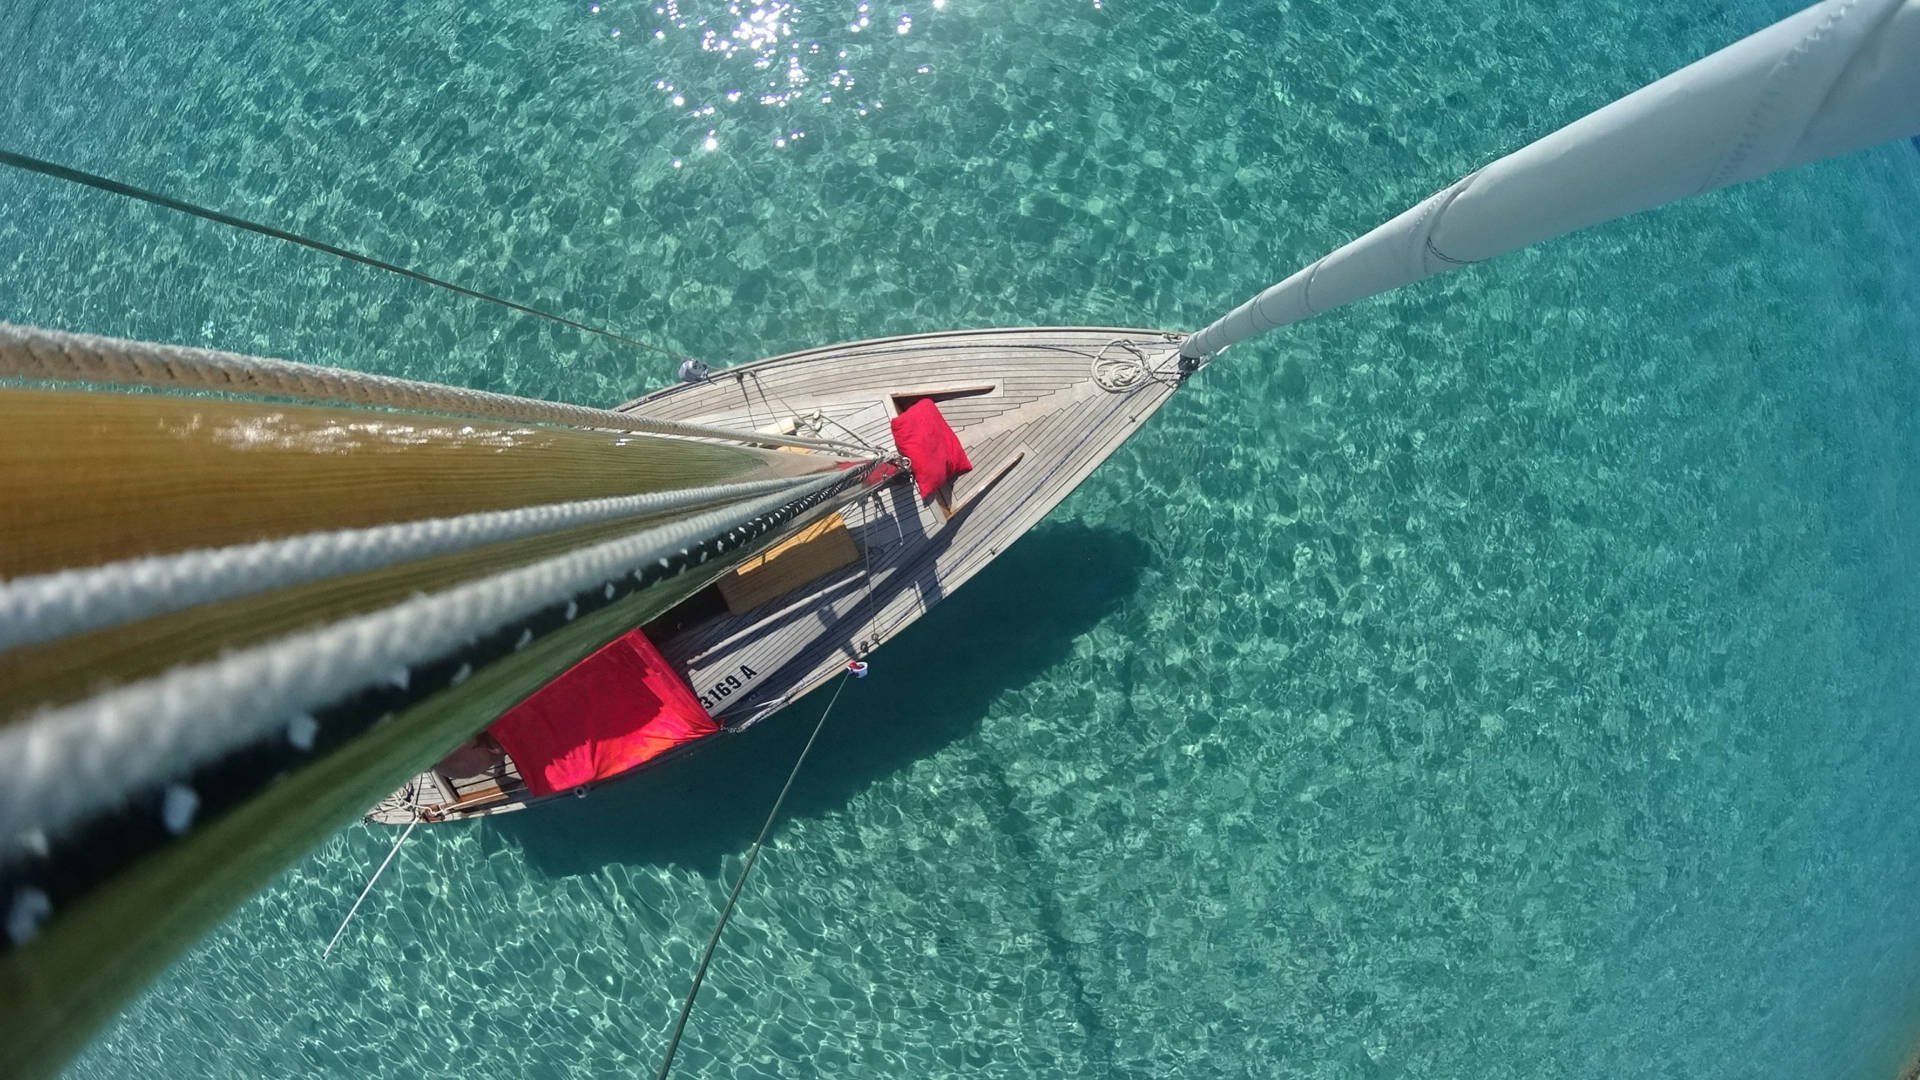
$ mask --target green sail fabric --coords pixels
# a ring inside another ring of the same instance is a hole
[[[868,472],[832,455],[637,433],[634,425],[566,424],[552,416],[465,422],[427,414],[159,394],[0,388],[0,471],[10,478],[10,517],[0,525],[0,627],[10,628],[0,659],[0,745],[23,769],[0,803],[0,914],[0,1024],[10,1035],[9,1067],[28,1075],[51,1073],[177,953],[287,863],[534,690],[622,632],[658,614],[789,530],[863,494]],[[98,601],[78,613],[59,604],[69,586]]]

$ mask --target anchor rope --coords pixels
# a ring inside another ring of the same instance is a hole
[[[792,786],[849,679],[855,677],[850,669],[841,678],[832,697],[821,714],[793,766],[760,831],[736,880],[704,950],[670,1038],[662,1063],[656,1075],[656,1080],[665,1080],[668,1076],[693,1008],[722,934]]]
[[[722,934],[767,836],[776,820],[789,790],[850,678],[864,677],[868,666],[857,659],[849,664],[796,761],[753,846],[704,951],[678,1017],[656,1080],[666,1080],[697,996]],[[863,630],[871,628],[877,616],[873,608],[871,543],[866,546],[865,578],[868,618]],[[867,639],[864,633],[852,646],[856,657],[867,653],[861,646]]]
[[[607,339],[679,360],[689,357],[649,343],[524,304],[473,289],[315,239],[200,206],[104,177],[0,148],[0,164],[141,201],[209,221],[291,243],[546,320]]]
[[[386,857],[380,864],[361,892],[331,939],[323,951],[322,960],[328,958],[354,916],[379,879],[399,852],[400,848],[420,822],[421,818],[416,815],[392,846]]]

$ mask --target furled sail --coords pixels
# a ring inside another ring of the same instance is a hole
[[[610,412],[217,353],[0,326],[0,683],[0,758],[11,766],[0,800],[0,1027],[9,1034],[8,1070],[47,1073],[182,948],[292,859],[562,671],[802,524],[864,494],[873,463],[817,440],[709,429]]]
[[[1809,162],[1920,133],[1920,0],[1826,0],[1580,119],[1463,179],[1254,297],[1182,343],[1181,355],[1197,361],[1252,336],[1375,294],[1605,221]]]

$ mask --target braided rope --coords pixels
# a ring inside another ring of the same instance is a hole
[[[866,450],[831,441],[737,431],[642,417],[632,414],[313,365],[182,346],[138,342],[0,323],[0,377],[193,389],[443,413],[527,423],[552,423],[639,433],[821,450],[865,456]]]
[[[267,541],[128,560],[0,582],[0,651],[211,603],[579,526],[794,489],[814,478],[789,477],[477,513],[365,528],[314,533]]]
[[[8,783],[0,786],[0,838],[56,831],[137,791],[259,738],[358,689],[372,686],[557,602],[672,556],[848,478],[842,471],[802,486],[662,525],[348,619],[111,689],[71,706],[48,708],[0,728],[0,760],[12,764]]]

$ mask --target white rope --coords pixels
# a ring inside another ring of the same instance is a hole
[[[0,323],[0,377],[194,389],[433,412],[533,423],[551,423],[681,437],[715,439],[738,443],[788,446],[842,453],[858,449],[830,441],[737,431],[642,417],[634,414],[545,401],[345,370],[189,347],[115,339]]]
[[[355,529],[315,533],[268,541],[136,559],[0,582],[0,651],[210,603],[584,525],[787,490],[805,484],[809,477],[785,478],[544,505]]]
[[[1124,393],[1137,388],[1149,378],[1151,370],[1144,354],[1130,342],[1114,341],[1102,347],[1091,362],[1091,373],[1094,380],[1103,390],[1114,393]],[[1123,350],[1119,355],[1108,355],[1117,346]]]
[[[334,935],[323,951],[323,961],[328,957],[368,895],[399,851],[401,846],[420,822],[420,817],[416,815],[392,846],[386,857],[380,864],[355,901]]]
[[[472,640],[563,599],[670,557],[842,479],[840,472],[791,490],[676,521],[392,606],[105,691],[83,702],[39,711],[0,728],[0,759],[11,766],[7,784],[0,784],[0,837],[18,836],[36,828],[52,833],[139,790],[291,725],[356,689],[407,678],[411,666],[439,658]]]

